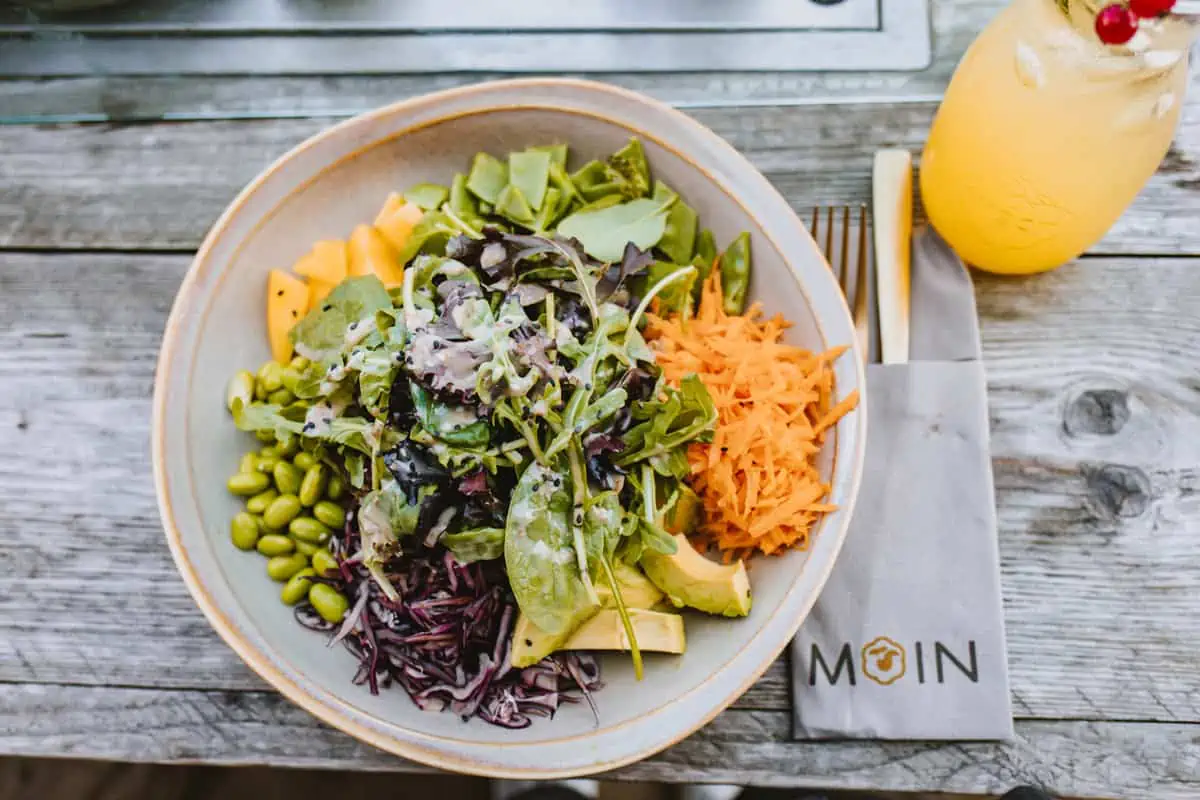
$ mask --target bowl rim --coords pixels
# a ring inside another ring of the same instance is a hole
[[[189,556],[171,504],[163,430],[172,365],[180,333],[181,310],[192,303],[197,277],[226,228],[263,184],[291,160],[315,145],[372,120],[436,105],[440,102],[510,89],[552,89],[610,93],[626,101],[650,106],[758,176],[772,200],[787,208],[787,201],[734,147],[703,124],[667,104],[640,93],[596,81],[567,78],[526,78],[490,81],[411,97],[352,117],[317,132],[275,159],[237,194],[210,229],[187,270],[169,314],[156,367],[152,416],[152,457],[156,494],[165,536],[178,572],[211,626],[245,663],[287,698],[326,723],[382,750],[436,767],[489,777],[542,779],[573,777],[624,766],[669,748],[707,724],[756,681],[786,647],[808,615],[828,578],[845,538],[861,484],[866,442],[866,374],[858,343],[852,338],[849,345],[855,383],[860,397],[852,449],[839,455],[851,459],[845,492],[839,500],[841,516],[833,530],[823,530],[820,536],[836,538],[828,560],[805,568],[821,570],[813,590],[797,604],[795,617],[777,646],[769,646],[763,660],[748,671],[746,679],[724,695],[696,720],[684,723],[669,737],[649,743],[636,751],[593,764],[570,767],[516,768],[474,761],[468,756],[456,756],[387,735],[351,717],[341,706],[353,709],[353,703],[337,698],[334,704],[321,699],[278,667],[257,645],[249,641],[210,595]],[[422,128],[460,117],[524,108],[538,108],[597,118],[656,142],[705,176],[755,220],[760,219],[720,180],[683,151],[622,119],[573,108],[558,108],[532,103],[498,103],[411,124],[375,139],[321,167],[262,215],[253,230],[262,225],[286,199],[333,167],[368,150]],[[811,306],[805,280],[791,259],[775,242],[766,225],[758,224],[779,254]],[[822,263],[825,259],[794,211],[786,216]],[[671,698],[662,708],[670,707],[713,679],[732,662],[726,662],[694,689]],[[853,330],[848,307],[838,290],[838,306],[828,312],[841,315],[847,329]],[[799,572],[779,602],[785,606],[799,583]],[[552,740],[556,742],[591,738],[589,733]],[[229,272],[227,264],[217,268],[219,284]],[[474,745],[504,749],[504,744],[478,742]],[[766,632],[761,629],[750,637],[749,646]],[[604,730],[639,722],[640,716]],[[511,746],[537,747],[539,743],[515,743]],[[814,320],[823,339],[824,335],[819,318]],[[835,445],[835,468],[839,452]]]

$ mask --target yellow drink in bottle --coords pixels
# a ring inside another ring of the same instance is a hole
[[[1187,55],[1191,26],[1176,17],[1142,20],[1138,33],[1123,47],[1102,45],[1091,26],[1098,3],[1081,0],[1014,0],[972,44],[958,67],[936,117],[921,161],[920,184],[924,207],[934,227],[969,264],[997,273],[1028,273],[1049,270],[1076,257],[1104,235],[1158,167],[1168,148],[1180,114],[1188,74]]]

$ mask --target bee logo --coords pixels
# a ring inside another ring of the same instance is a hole
[[[867,643],[861,650],[861,670],[871,680],[883,686],[891,685],[902,677],[906,671],[906,653],[901,645],[888,637],[880,636]]]

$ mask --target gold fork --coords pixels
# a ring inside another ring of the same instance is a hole
[[[869,277],[871,257],[869,229],[870,218],[866,205],[859,205],[855,216],[850,206],[813,208],[810,232],[821,248],[851,309],[857,342],[867,363],[877,360],[879,335],[877,317],[870,309]]]

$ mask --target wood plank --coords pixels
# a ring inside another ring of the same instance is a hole
[[[1163,723],[1023,722],[1017,725],[1017,739],[1010,744],[857,742],[801,743],[788,741],[790,719],[785,712],[728,711],[682,743],[643,762],[609,773],[610,778],[672,782],[714,782],[835,789],[1000,793],[1020,783],[1039,785],[1061,796],[1100,796],[1133,800],[1193,799],[1200,790],[1200,750],[1193,725]],[[322,724],[274,692],[207,692],[101,687],[0,685],[0,752],[16,755],[54,755],[142,762],[288,766],[383,771],[430,771],[423,767],[366,746]]]
[[[0,128],[0,247],[189,250],[196,248],[210,225],[245,183],[280,154],[325,127],[325,120],[217,121],[181,124],[20,126]],[[935,107],[930,103],[895,106],[830,105],[815,107],[697,109],[692,113],[748,156],[802,214],[814,204],[861,202],[868,198],[872,152],[881,147],[900,146],[919,152]],[[1200,104],[1187,107],[1175,146],[1163,167],[1107,237],[1092,251],[1097,254],[1163,254],[1200,253],[1200,227],[1191,223],[1200,206]]]
[[[0,80],[0,117],[10,119],[86,119],[137,120],[255,117],[347,116],[417,94],[507,76],[487,73],[461,73],[450,75],[373,75],[245,77],[214,76],[194,77],[132,77],[110,76],[37,80]],[[966,46],[1006,0],[935,0],[933,8],[934,60],[928,69],[910,72],[758,73],[707,72],[653,75],[617,72],[594,77],[636,90],[685,107],[754,104],[784,104],[820,98],[839,101],[870,99],[890,101],[940,95]]]
[[[1200,508],[1200,476],[1193,444],[1200,435],[1200,399],[1193,355],[1200,347],[1200,273],[1194,260],[1091,259],[1024,282],[980,278],[978,291],[988,371],[1014,706],[1020,718],[1200,721],[1200,698],[1192,679],[1200,665],[1200,575],[1190,568]],[[259,689],[263,685],[210,631],[176,576],[161,536],[149,475],[147,426],[156,349],[170,301],[187,264],[186,256],[113,254],[0,254],[0,422],[0,509],[0,681],[216,689]],[[779,664],[739,702],[741,708],[789,709],[786,670]]]

